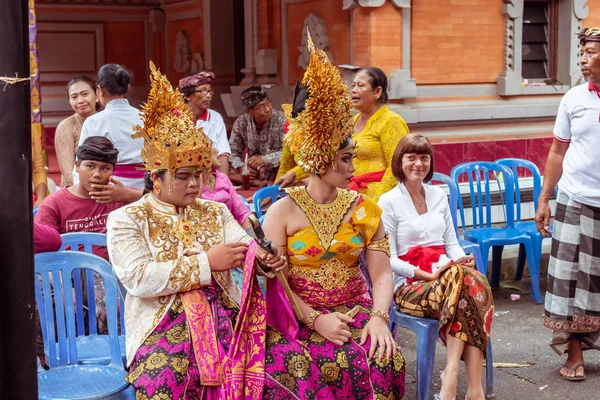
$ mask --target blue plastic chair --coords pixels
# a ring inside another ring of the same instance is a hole
[[[110,362],[110,348],[109,337],[104,334],[98,334],[97,327],[94,281],[94,272],[89,270],[85,272],[85,280],[82,280],[81,274],[76,275],[73,280],[73,285],[75,289],[77,325],[77,342],[78,354],[80,363],[102,364]],[[78,232],[60,235],[63,241],[61,249],[63,252],[67,247],[74,251],[81,250],[92,255],[93,246],[107,246],[106,233]],[[124,300],[126,292],[121,283],[117,280],[119,290],[121,335],[119,335],[119,344],[123,359],[126,359],[124,309]],[[85,335],[85,314],[83,309],[84,301],[84,295],[87,302],[87,320],[89,328],[89,334]],[[90,283],[85,286],[84,282]]]
[[[435,172],[432,177],[432,181],[441,182],[447,185],[449,189],[449,206],[456,236],[460,246],[466,254],[474,254],[476,268],[483,263],[482,259],[481,252],[479,245],[473,242],[464,239],[460,237],[458,230],[457,215],[457,211],[459,191],[457,185],[450,176],[440,173]]]
[[[279,199],[288,195],[284,191],[280,190],[278,185],[264,187],[256,191],[253,196],[253,203],[256,215],[260,220],[260,217],[264,215],[261,208],[261,204],[264,199],[270,198],[273,203]]]
[[[246,206],[248,209],[249,210],[251,211],[251,207],[247,199],[243,196],[238,194],[238,195],[242,201]]]
[[[516,211],[515,226],[519,229],[531,236],[533,243],[538,270],[541,270],[542,242],[544,238],[540,234],[537,229],[534,221],[521,221],[521,197],[518,176],[518,168],[526,169],[532,175],[533,181],[533,196],[534,210],[537,210],[538,203],[538,199],[541,193],[541,175],[538,168],[533,162],[524,159],[506,158],[495,161],[510,168],[514,175],[515,191],[515,203]],[[523,245],[520,245],[515,276],[515,280],[520,280],[523,274],[525,259],[525,250]],[[499,246],[493,250],[493,265],[499,265],[501,261],[503,247]],[[552,223],[549,230],[552,231]]]
[[[39,209],[39,207],[34,207],[36,208],[33,208],[32,212],[32,216],[35,217]]]
[[[539,284],[539,269],[535,258],[532,237],[515,226],[513,198],[514,200],[514,179],[510,168],[494,162],[469,162],[454,167],[452,171],[452,178],[458,186],[460,176],[466,174],[468,178],[470,200],[471,198],[471,213],[473,224],[471,229],[466,228],[464,209],[461,196],[458,197],[459,207],[463,232],[466,239],[480,245],[482,260],[479,269],[485,276],[487,271],[489,252],[490,247],[515,244],[521,244],[525,246],[526,254],[532,280],[532,297],[538,303],[542,302]],[[489,179],[493,173],[500,194],[501,204],[505,217],[505,227],[492,227],[491,185],[495,182]],[[503,186],[497,178],[501,172],[504,184]]]
[[[110,264],[100,257],[82,252],[50,252],[35,255],[35,293],[40,321],[47,321],[41,325],[45,343],[51,338],[58,338],[58,346],[47,346],[48,353],[47,360],[50,370],[38,372],[39,399],[135,399],[135,390],[124,380],[127,374],[119,349],[117,333],[117,310],[118,294],[117,283]],[[80,274],[82,270],[92,271],[103,279],[105,288],[110,356],[108,365],[79,364],[77,340],[76,303],[70,283],[63,287],[62,282],[69,282]]]
[[[415,332],[417,344],[417,362],[416,369],[417,391],[416,400],[426,400],[430,399],[431,382],[433,373],[436,349],[436,345],[438,337],[439,321],[432,319],[415,317],[399,312],[393,304],[390,313],[390,330],[394,332],[395,325],[410,329]],[[490,398],[494,397],[493,390],[493,363],[492,342],[491,337],[488,342],[486,361],[486,397]]]

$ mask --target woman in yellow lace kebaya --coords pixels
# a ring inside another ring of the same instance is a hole
[[[282,155],[278,172],[274,184],[278,185],[282,188],[291,187],[289,186],[305,185],[308,175],[297,163],[297,157],[293,155],[287,142],[284,136]],[[287,133],[287,122],[284,126],[284,133]]]
[[[389,243],[380,222],[381,210],[372,200],[361,194],[346,189],[353,175],[354,144],[351,138],[352,128],[351,102],[348,91],[337,69],[330,64],[324,52],[314,49],[310,40],[311,60],[301,85],[297,87],[293,105],[283,105],[290,124],[288,137],[290,148],[298,157],[298,164],[310,174],[308,186],[287,189],[288,196],[274,203],[268,212],[263,226],[267,237],[287,251],[289,265],[288,280],[301,314],[289,324],[296,324],[296,337],[307,351],[305,355],[290,351],[290,336],[273,331],[267,333],[267,373],[279,383],[279,387],[265,387],[265,398],[338,399],[401,399],[404,393],[404,360],[388,327],[393,288],[392,274],[389,259]],[[359,265],[359,259],[365,253],[370,278],[373,283],[372,297]]]
[[[202,174],[211,164],[211,142],[200,130],[194,127],[193,115],[185,104],[181,95],[151,63],[152,85],[148,100],[142,110],[144,127],[136,126],[134,137],[144,138],[144,146],[141,153],[145,168],[152,174],[153,190],[141,199],[110,214],[108,218],[108,250],[117,276],[128,292],[125,304],[126,347],[129,372],[127,379],[136,389],[136,399],[214,399],[261,400],[265,383],[266,303],[255,276],[256,272],[273,275],[260,269],[256,262],[270,269],[285,266],[285,259],[278,249],[275,255],[269,255],[257,247],[223,204],[197,198],[202,187]],[[244,266],[242,291],[234,284],[230,270]]]
[[[390,190],[396,185],[397,181],[392,172],[392,158],[397,145],[401,138],[409,132],[407,124],[399,115],[392,111],[385,105],[388,99],[387,90],[387,77],[381,69],[372,67],[359,70],[355,76],[352,86],[351,95],[354,106],[360,113],[354,117],[354,133],[352,137],[356,145],[356,156],[355,161],[356,173],[349,188],[367,195],[377,202],[380,195]]]

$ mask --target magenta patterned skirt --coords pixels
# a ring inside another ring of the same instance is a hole
[[[268,378],[265,383],[264,399],[384,399],[393,400],[402,398],[405,390],[405,377],[404,360],[399,350],[390,360],[380,360],[376,355],[369,360],[370,340],[363,346],[359,345],[362,330],[370,318],[370,304],[348,304],[322,311],[346,313],[357,305],[364,306],[355,318],[355,322],[351,324],[352,340],[342,346],[335,345],[316,332],[310,330],[305,324],[300,324],[299,341],[292,343],[273,329],[267,329],[266,367]]]
[[[136,399],[184,399],[188,400],[205,399],[220,399],[221,387],[208,387],[200,385],[200,374],[189,335],[186,316],[181,299],[177,296],[172,305],[163,319],[138,350],[131,367],[127,380],[136,388]],[[223,356],[227,353],[233,338],[233,325],[239,311],[237,307],[215,282],[211,287],[203,289],[204,293],[211,304],[216,327],[217,336]]]

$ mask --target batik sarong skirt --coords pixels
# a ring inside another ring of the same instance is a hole
[[[547,293],[545,299],[545,312],[544,325],[554,331],[551,346],[559,355],[567,350],[568,339],[574,334],[581,339],[584,351],[591,348],[600,349],[600,244],[600,208],[589,206],[575,201],[565,194],[560,192],[557,202],[548,272]]]
[[[219,398],[222,387],[210,387],[202,386],[200,382],[200,373],[190,338],[185,310],[181,298],[177,296],[166,315],[137,351],[128,375],[127,380],[136,388],[136,399],[179,399],[194,400]],[[233,327],[239,310],[229,297],[217,284],[211,286],[203,290],[212,307],[220,353],[226,354],[233,339]]]
[[[369,358],[370,339],[363,346],[359,344],[363,328],[370,319],[370,304],[348,304],[328,309],[318,309],[323,312],[335,312],[346,313],[357,305],[361,306],[360,311],[354,318],[355,322],[350,324],[352,339],[341,346],[332,343],[315,331],[310,330],[306,325],[300,323],[298,340],[292,343],[275,330],[267,329],[267,348],[266,357],[267,379],[265,383],[264,399],[375,399],[386,399],[393,400],[402,398],[405,390],[405,377],[404,360],[399,350],[391,359],[379,359],[377,350],[373,358]]]
[[[482,350],[485,355],[490,334],[494,310],[494,301],[489,284],[485,276],[476,270],[460,265],[453,265],[440,275],[439,280],[431,281],[420,281],[398,287],[395,293],[395,303],[400,312],[418,317],[435,319],[439,320],[439,336],[445,345],[448,334]]]

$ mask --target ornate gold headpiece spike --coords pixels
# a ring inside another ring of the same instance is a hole
[[[309,31],[307,35],[310,54],[310,62],[302,80],[302,84],[309,94],[305,104],[304,110],[295,117],[292,116],[293,105],[284,105],[283,109],[290,123],[286,140],[288,140],[292,151],[298,154],[298,164],[308,172],[317,173],[323,173],[328,165],[334,161],[340,145],[346,138],[352,134],[352,102],[349,94],[349,90],[337,68],[332,65],[325,52],[315,47]]]
[[[135,126],[132,138],[143,138],[145,142],[142,151],[142,158],[147,171],[167,171],[173,177],[177,168],[196,167],[201,169],[210,168],[212,156],[212,146],[210,141],[203,133],[201,129],[196,129],[192,113],[178,89],[174,89],[166,76],[157,69],[151,60],[149,64],[151,75],[151,88],[146,103],[142,105],[140,113],[144,122],[143,126]]]

